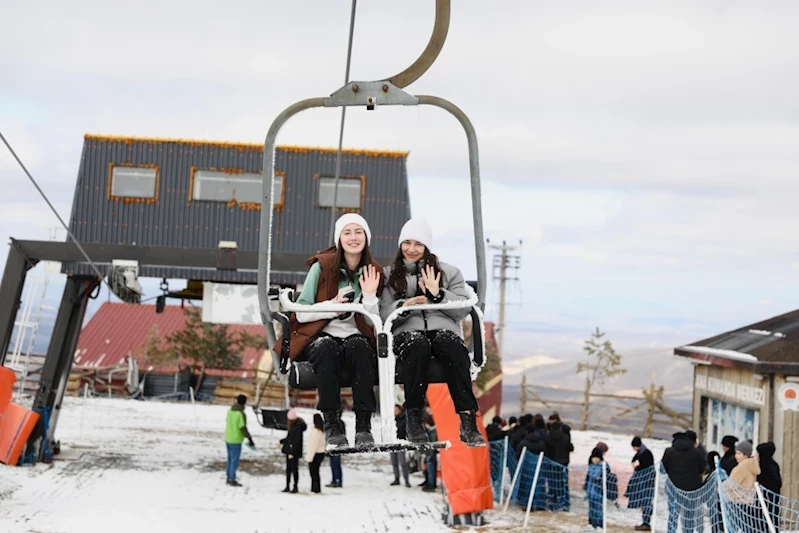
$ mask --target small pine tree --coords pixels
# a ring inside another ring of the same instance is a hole
[[[156,323],[137,352],[143,362],[141,366],[174,364],[180,362],[189,364],[193,371],[201,368],[232,369],[241,367],[241,354],[246,348],[266,349],[266,339],[243,332],[237,336],[232,333],[229,325],[203,322],[200,308],[188,307],[185,311],[185,327],[163,338]]]
[[[232,335],[227,324],[215,324],[202,321],[200,308],[190,307],[186,309],[186,317],[185,328],[175,332],[167,338],[171,348],[180,358],[190,363],[195,370],[200,366],[207,368],[225,369],[238,368],[241,364],[241,346],[237,339]]]
[[[137,353],[141,362],[141,366],[145,368],[151,365],[158,366],[176,362],[177,357],[164,337],[160,334],[158,325],[154,324],[145,340]]]
[[[589,358],[589,362],[578,362],[577,367],[577,373],[586,373],[586,383],[584,391],[584,402],[582,418],[582,430],[586,430],[588,426],[590,395],[592,388],[596,385],[602,386],[610,378],[624,374],[628,371],[621,367],[622,356],[616,352],[609,340],[603,340],[604,335],[597,326],[595,331],[585,343],[583,348]]]

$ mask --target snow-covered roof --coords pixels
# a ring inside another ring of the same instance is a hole
[[[720,349],[702,346],[684,346],[680,349],[696,353],[699,353],[741,361],[750,362],[758,362],[757,358],[751,354],[739,352],[731,350]]]
[[[774,317],[674,349],[675,355],[696,359],[709,360],[714,357],[718,363],[720,359],[725,359],[735,366],[742,366],[758,372],[776,372],[790,374],[799,374],[799,310]]]

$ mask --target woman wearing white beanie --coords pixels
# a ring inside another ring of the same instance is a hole
[[[437,358],[442,364],[450,394],[460,418],[460,439],[471,447],[486,446],[485,440],[477,428],[476,420],[477,402],[472,390],[469,353],[460,335],[460,323],[470,312],[469,308],[445,310],[413,311],[414,305],[467,299],[468,295],[462,273],[454,266],[440,262],[432,252],[433,236],[429,223],[424,218],[412,218],[402,228],[398,242],[399,249],[393,265],[384,269],[384,276],[388,281],[380,299],[380,310],[383,321],[398,307],[408,308],[407,312],[396,318],[393,327],[394,341],[393,346],[404,387],[406,400],[404,406],[407,413],[407,439],[412,442],[427,442],[428,436],[423,425],[423,409],[429,378],[428,374],[431,358]]]
[[[348,447],[348,441],[340,423],[341,400],[340,395],[342,370],[351,378],[356,423],[355,446],[374,445],[371,429],[371,417],[376,408],[374,388],[377,382],[377,367],[374,330],[362,315],[355,313],[341,313],[297,312],[290,315],[290,360],[311,361],[316,378],[319,401],[316,407],[323,413],[326,450]],[[382,266],[373,260],[369,247],[371,233],[367,222],[359,214],[349,213],[338,218],[334,229],[335,245],[314,255],[306,261],[310,268],[297,304],[360,302],[369,313],[378,314],[380,293],[383,286]],[[282,339],[278,339],[275,346],[281,346]]]

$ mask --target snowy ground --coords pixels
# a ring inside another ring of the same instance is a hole
[[[300,493],[285,495],[284,458],[277,443],[286,432],[261,428],[248,408],[248,424],[258,447],[257,451],[243,450],[239,478],[244,487],[236,488],[225,486],[225,452],[223,434],[226,406],[180,404],[91,398],[66,398],[56,434],[63,448],[53,464],[30,467],[0,467],[0,530],[11,533],[178,532],[296,532],[449,531],[442,521],[443,501],[442,493],[425,493],[415,486],[423,479],[416,473],[411,488],[388,486],[393,478],[388,454],[346,456],[342,459],[344,489],[324,489],[319,495],[310,492],[310,479],[305,461],[300,463]],[[584,464],[595,442],[603,439],[610,447],[609,462],[617,473],[630,468],[630,436],[574,432],[573,464]],[[553,532],[582,530],[583,517],[536,512],[531,518],[534,531]],[[485,513],[488,524],[473,531],[521,531],[522,514],[513,508],[506,513],[496,510]],[[322,467],[322,484],[331,481],[327,459]],[[658,460],[666,443],[652,443]],[[300,409],[300,414],[310,423],[313,411]],[[352,439],[353,420],[348,416],[349,434]]]

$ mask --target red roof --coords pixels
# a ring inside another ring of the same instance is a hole
[[[163,313],[156,313],[154,305],[145,305],[105,302],[83,329],[79,338],[74,361],[75,366],[102,367],[111,367],[126,363],[126,358],[131,354],[142,362],[141,350],[154,325],[158,325],[158,332],[164,338],[185,327],[185,310],[179,306],[166,306]],[[243,351],[241,369],[255,369],[263,352],[250,348]],[[234,336],[243,330],[255,335],[264,335],[264,330],[262,325],[231,325],[229,330]],[[252,377],[251,373],[245,376],[243,371],[210,371],[209,374],[237,377]],[[154,369],[141,368],[145,371],[152,370],[168,372],[174,372],[175,366]]]
[[[496,349],[495,326],[494,322],[484,321],[485,335],[485,344],[488,346],[492,346]]]
[[[157,314],[153,305],[145,305],[105,302],[83,329],[79,338],[74,361],[74,366],[91,367],[112,367],[126,364],[126,358],[131,354],[143,364],[142,347],[156,324],[159,334],[164,338],[185,327],[185,310],[179,306],[166,306],[163,313]],[[256,368],[262,355],[259,351],[251,348],[243,351],[241,369],[252,370]],[[243,330],[255,335],[264,335],[263,325],[230,325],[230,331],[234,336]],[[231,377],[250,378],[253,374],[240,371],[226,371],[210,370],[207,374]],[[486,345],[495,344],[493,322],[485,322],[486,336]],[[155,368],[143,367],[142,371],[175,372],[176,366]]]

